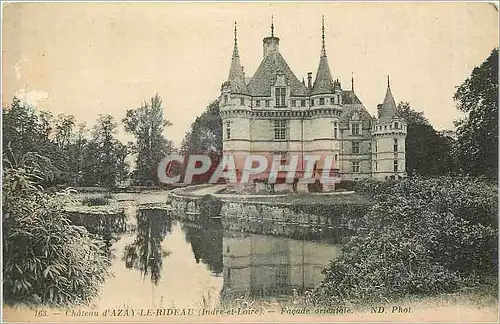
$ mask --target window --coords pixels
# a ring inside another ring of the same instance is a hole
[[[333,105],[335,104],[335,101],[333,97],[331,98],[330,99],[330,104]]]
[[[394,152],[398,152],[398,140],[396,137],[394,140],[394,144],[393,146]]]
[[[334,139],[337,139],[338,137],[338,123],[336,120],[333,125],[333,135]]]
[[[269,107],[270,105],[270,100],[265,100],[265,107]]]
[[[275,120],[274,123],[274,128],[275,140],[284,140],[286,139],[286,135],[287,125],[286,120]]]
[[[336,153],[334,156],[334,161],[338,161],[338,156]]]
[[[360,124],[356,123],[352,124],[351,125],[351,135],[360,135]]]
[[[260,100],[256,100],[255,103],[256,107],[260,107]]]
[[[224,95],[224,105],[227,105],[228,103],[228,95]]]
[[[387,125],[385,125],[384,128],[384,130],[387,130]]]
[[[301,100],[301,107],[305,107],[306,105],[306,100]]]
[[[394,160],[394,172],[398,172],[398,160]]]
[[[226,123],[226,139],[231,139],[231,123],[232,122],[228,121]]]
[[[360,143],[358,142],[352,142],[352,153],[355,154],[359,154],[360,152]]]
[[[314,106],[314,99],[311,99],[310,102],[310,106]]]
[[[291,100],[291,105],[292,107],[296,107],[296,100],[294,99],[295,100]]]
[[[375,161],[375,165],[374,168],[375,166],[375,171],[378,171],[378,163],[379,162]]]
[[[399,127],[399,123],[397,122],[395,122],[395,129],[398,129]]]
[[[286,105],[285,101],[286,95],[286,89],[284,88],[275,88],[275,94],[276,102],[276,106],[281,107],[285,107]]]
[[[321,105],[325,105],[325,99],[324,98],[320,98],[320,103],[319,104]]]
[[[378,142],[376,141],[373,143],[375,144],[374,147],[374,152],[377,152],[378,150]]]
[[[240,104],[241,106],[245,105],[245,102],[244,98],[240,98]]]
[[[360,171],[360,166],[358,161],[354,161],[353,163],[352,161],[352,172],[355,173],[359,173]]]

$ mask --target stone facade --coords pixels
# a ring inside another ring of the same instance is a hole
[[[252,78],[246,78],[240,60],[235,27],[234,47],[228,80],[222,84],[220,98],[220,112],[223,123],[223,153],[235,156],[235,165],[238,172],[243,170],[244,158],[250,154],[263,154],[270,157],[274,154],[282,154],[282,164],[289,162],[289,156],[296,154],[300,156],[297,168],[297,177],[302,176],[305,165],[303,156],[309,154],[322,156],[314,169],[319,173],[331,163],[325,164],[325,160],[329,155],[333,162],[330,173],[344,180],[357,180],[370,177],[381,179],[405,177],[405,150],[406,124],[404,120],[397,118],[395,101],[392,95],[389,78],[384,102],[377,107],[378,112],[377,117],[371,116],[354,92],[354,79],[351,79],[351,90],[344,90],[339,80],[333,78],[329,67],[325,46],[324,23],[323,26],[323,44],[316,76],[313,81],[312,73],[308,73],[307,82],[298,80],[279,51],[279,38],[274,36],[274,26],[271,27],[271,36],[264,38],[262,62]]]

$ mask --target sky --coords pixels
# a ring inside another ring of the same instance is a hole
[[[396,102],[405,101],[418,111],[422,111],[437,130],[452,129],[454,120],[462,116],[457,110],[453,98],[455,90],[470,74],[473,68],[481,64],[498,44],[498,11],[492,4],[472,2],[410,3],[365,2],[337,3],[332,2],[254,3],[88,3],[3,3],[2,54],[2,105],[9,104],[15,95],[42,110],[72,115],[91,126],[99,114],[110,114],[120,121],[125,115],[126,110],[136,108],[157,93],[163,98],[164,116],[174,124],[164,132],[178,147],[191,124],[220,93],[220,86],[228,77],[233,44],[234,21],[238,22],[238,40],[240,56],[247,77],[252,76],[262,59],[262,39],[270,35],[270,19],[274,15],[275,35],[280,38],[280,51],[300,81],[309,72],[316,74],[321,48],[321,16],[325,15],[326,49],[333,77],[340,79],[343,89],[350,89],[353,75],[357,95],[371,114],[376,115],[376,106],[384,100],[388,74]],[[128,139],[121,129],[119,137]]]

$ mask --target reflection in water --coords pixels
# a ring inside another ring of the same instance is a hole
[[[186,239],[191,245],[196,263],[202,262],[206,264],[212,273],[218,275],[223,273],[223,288],[222,295],[227,296],[249,292],[253,294],[262,295],[292,294],[294,290],[300,292],[313,288],[319,284],[323,277],[322,271],[334,257],[340,253],[340,249],[335,245],[263,235],[232,233],[224,232],[220,225],[198,226],[184,224],[182,226]]]
[[[236,237],[225,237],[223,248],[224,274],[223,295],[230,296],[234,293],[250,292],[252,294],[268,296],[286,294],[290,294],[294,291],[301,292],[313,288],[319,284],[323,277],[322,271],[334,257],[338,256],[340,248],[332,245],[270,236],[256,235],[249,235]]]
[[[210,225],[205,225],[205,228],[188,225],[183,225],[182,228],[185,234],[186,241],[190,243],[196,263],[202,262],[206,264],[211,272],[217,275],[223,274],[223,258],[222,254],[223,238],[223,232],[221,224],[212,224]]]
[[[115,277],[108,284],[103,297],[129,300],[135,304],[140,302],[141,298],[151,301],[151,305],[159,305],[169,303],[190,305],[208,294],[216,299],[220,297],[230,299],[236,295],[248,293],[261,296],[271,296],[288,295],[295,291],[300,292],[317,286],[323,278],[322,270],[339,254],[340,248],[335,245],[262,235],[236,233],[223,231],[220,224],[185,224],[170,219],[162,210],[139,210],[137,214],[137,233],[135,239],[124,237],[114,246],[123,252],[123,259],[113,262]],[[125,269],[136,269],[141,271],[141,280],[137,282],[131,278]],[[152,287],[146,288],[143,279],[150,276]],[[127,282],[127,290],[117,288]],[[168,253],[161,245],[168,246]]]
[[[134,242],[126,246],[123,256],[123,260],[127,268],[135,268],[140,270],[145,278],[149,273],[152,282],[157,286],[160,279],[163,259],[170,253],[162,248],[161,243],[164,239],[167,233],[171,231],[171,221],[167,216],[165,211],[159,210],[139,210],[137,214],[137,234]]]

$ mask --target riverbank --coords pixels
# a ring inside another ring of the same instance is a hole
[[[71,310],[85,310],[89,312],[95,312],[97,316],[71,316],[71,312],[66,316],[66,309],[43,308],[49,316],[43,317],[34,316],[35,310],[23,306],[13,307],[8,306],[4,307],[3,319],[7,322],[33,321],[42,322],[146,322],[250,322],[312,322],[320,320],[324,322],[452,322],[456,323],[473,322],[497,322],[499,314],[496,298],[477,292],[461,292],[457,293],[425,298],[417,300],[408,298],[395,302],[384,304],[374,305],[377,310],[384,306],[384,313],[373,313],[369,307],[349,309],[350,313],[342,313],[342,309],[333,306],[311,307],[304,307],[300,302],[272,300],[262,301],[242,300],[223,307],[203,307],[202,303],[194,309],[193,316],[186,315],[182,316],[155,315],[149,316],[134,315],[122,316],[102,316],[103,309],[98,308],[88,309],[75,307]],[[206,315],[199,316],[201,309],[213,311],[218,310],[234,310],[235,315]],[[250,309],[262,311],[261,315],[250,314]],[[252,307],[245,306],[252,302]],[[339,313],[332,315],[335,310]],[[170,304],[169,308],[176,308]],[[410,311],[405,313],[405,308]],[[57,312],[61,315],[53,315]]]

